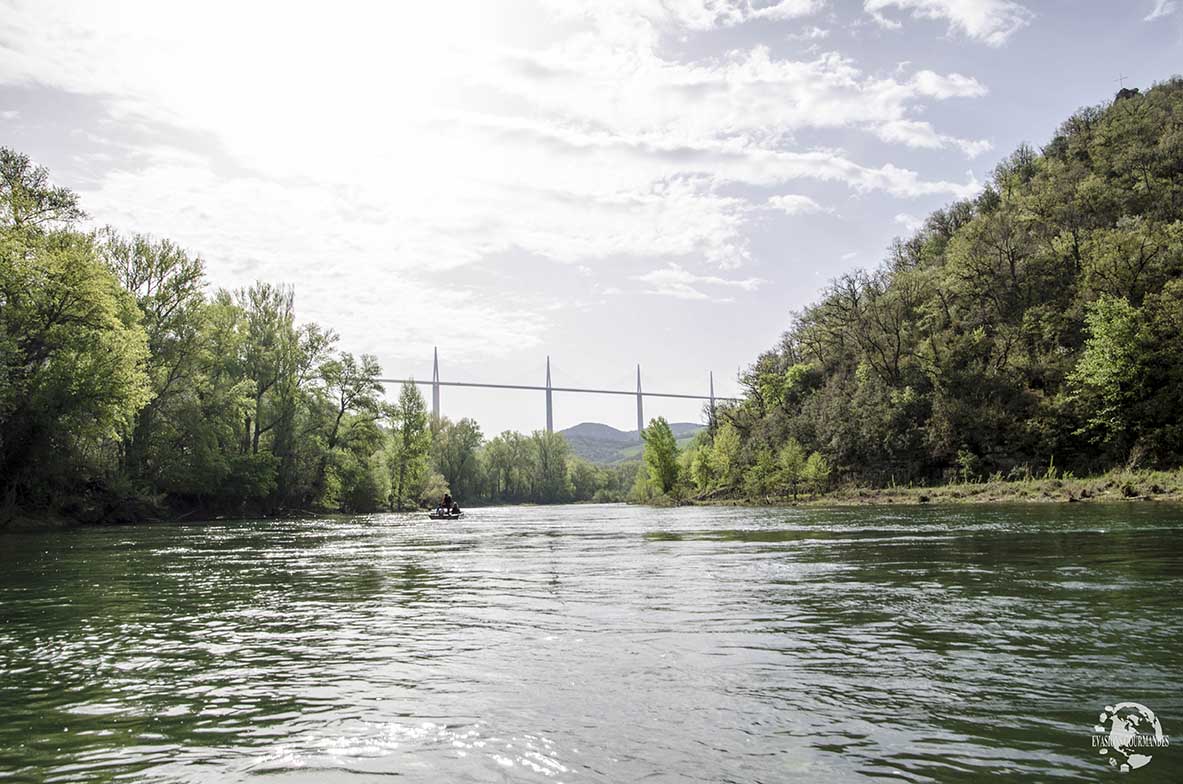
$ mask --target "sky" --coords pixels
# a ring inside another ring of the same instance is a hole
[[[710,371],[719,396],[738,393],[737,373],[767,349],[835,276],[880,264],[893,238],[908,235],[931,210],[978,192],[996,163],[1024,141],[1039,148],[1075,109],[1109,100],[1121,85],[1145,88],[1183,70],[1183,0],[597,0],[593,2],[69,2],[0,0],[0,142],[48,167],[55,182],[79,192],[92,225],[171,238],[205,260],[211,287],[238,288],[259,280],[293,284],[299,318],[336,329],[343,350],[377,355],[386,376],[428,379],[436,346],[443,380],[542,384],[549,355],[555,385],[633,389],[638,363],[647,390],[706,395]],[[443,414],[476,417],[487,434],[545,427],[544,395],[534,392],[443,389]],[[592,420],[634,429],[633,398],[555,394],[555,428]],[[698,422],[697,402],[648,399],[645,415]]]

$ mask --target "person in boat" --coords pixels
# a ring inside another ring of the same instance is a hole
[[[450,494],[445,493],[441,502],[437,507],[437,513],[442,514],[449,514],[453,501]]]
[[[450,514],[453,516],[458,516],[461,514],[461,510],[457,502],[453,501],[450,508]]]

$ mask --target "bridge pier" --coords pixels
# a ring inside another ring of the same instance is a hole
[[[433,424],[438,426],[440,419],[440,385],[438,359],[438,347],[434,347],[433,366],[432,397],[432,418]]]
[[[710,428],[714,428],[716,412],[715,397],[713,381],[713,371],[709,371],[709,418],[708,425]]]
[[[550,359],[547,355],[546,368],[546,425],[547,433],[553,433],[553,409],[552,386],[550,364]]]
[[[642,390],[640,365],[638,363],[637,368],[637,387],[636,391],[637,413],[637,422],[638,436],[645,429],[643,409],[643,395]]]

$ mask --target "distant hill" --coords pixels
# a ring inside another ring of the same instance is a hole
[[[638,430],[622,431],[601,423],[586,422],[560,431],[570,445],[575,455],[594,463],[609,464],[640,458],[643,446]],[[679,447],[685,447],[704,426],[694,423],[679,422],[670,424],[671,429],[678,440]]]

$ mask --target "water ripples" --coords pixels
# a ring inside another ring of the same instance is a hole
[[[1183,559],[1177,507],[753,510],[700,508],[653,510],[617,506],[475,509],[462,521],[433,525],[418,515],[92,529],[6,537],[0,564],[0,781],[351,781],[397,775],[408,781],[840,781],[887,778],[914,782],[979,781],[1001,773],[1035,780],[1092,781],[1103,770],[1088,742],[1098,706],[1124,698],[1148,703],[1165,722],[1183,719]],[[1178,779],[1179,763],[1164,752],[1152,764],[1158,774]]]

